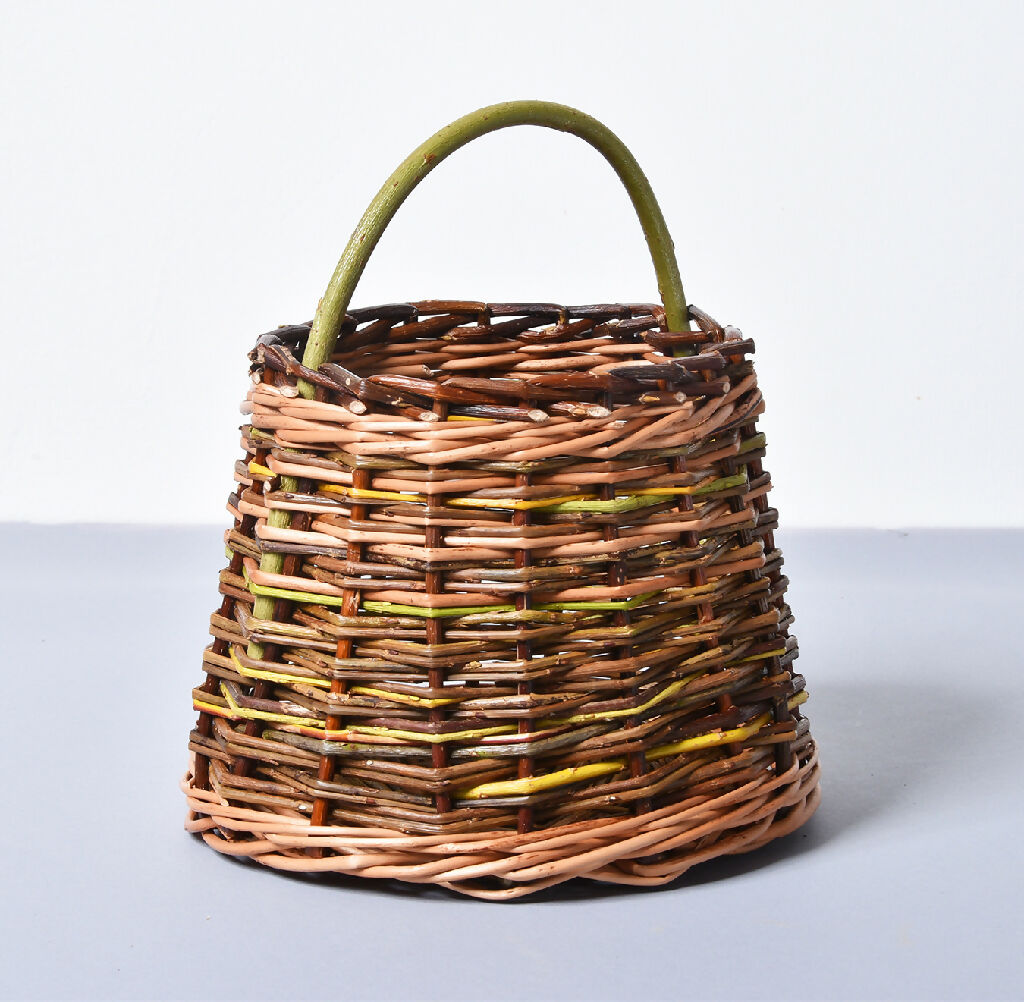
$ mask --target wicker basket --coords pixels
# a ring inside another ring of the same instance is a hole
[[[278,868],[437,883],[476,897],[508,900],[577,876],[636,885],[662,884],[704,859],[755,848],[800,826],[817,806],[818,770],[814,743],[798,707],[806,698],[787,604],[757,418],[763,408],[746,338],[685,303],[666,226],[643,172],[615,135],[579,111],[541,102],[513,102],[465,116],[417,149],[390,178],[356,229],[313,322],[264,334],[251,354],[253,383],[229,507],[234,520],[201,685],[193,693],[199,721],[191,736],[187,827],[217,850]],[[519,123],[559,129],[582,137],[610,160],[634,203],[654,259],[664,304],[586,306],[435,301],[348,311],[350,295],[383,229],[410,190],[444,157],[478,135]]]

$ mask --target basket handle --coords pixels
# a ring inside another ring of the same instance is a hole
[[[688,330],[687,306],[670,235],[651,186],[635,158],[617,136],[597,120],[573,108],[550,102],[526,100],[494,104],[469,114],[443,128],[416,149],[398,167],[370,203],[349,240],[318,307],[303,358],[303,365],[315,370],[330,357],[356,285],[376,244],[403,201],[429,172],[453,152],[480,136],[511,126],[533,125],[570,133],[589,143],[610,163],[626,189],[642,227],[652,256],[669,330]],[[298,385],[304,396],[312,396],[313,387],[303,379]]]

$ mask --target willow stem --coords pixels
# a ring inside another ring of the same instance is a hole
[[[274,616],[275,599],[264,595],[254,596],[253,617],[258,620],[272,620]],[[281,553],[263,553],[259,565],[261,571],[268,573],[278,574],[282,572],[284,559]],[[291,512],[281,509],[274,509],[269,512],[267,519],[269,525],[276,528],[289,528],[291,521]],[[259,660],[263,658],[263,644],[256,641],[250,641],[247,648],[248,657]],[[292,477],[281,476],[280,489],[284,492],[295,492],[298,488],[298,480]]]
[[[502,103],[480,109],[449,124],[412,152],[398,167],[371,202],[349,240],[318,307],[303,359],[304,365],[315,370],[329,358],[338,337],[355,288],[371,254],[397,210],[419,182],[446,157],[473,140],[491,132],[517,125],[532,125],[570,133],[589,143],[610,163],[626,189],[645,235],[657,275],[659,291],[665,307],[667,329],[675,331],[688,330],[687,306],[669,231],[652,189],[637,161],[618,137],[597,120],[573,108],[555,103],[528,100]],[[304,380],[299,382],[299,390],[307,399],[313,396],[313,386]]]

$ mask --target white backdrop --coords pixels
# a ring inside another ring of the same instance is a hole
[[[695,303],[754,337],[768,411],[762,422],[784,526],[1024,525],[1019,422],[1022,232],[1021,5],[709,3],[378,3],[3,4],[0,195],[0,259],[4,450],[0,520],[224,522],[249,350],[257,335],[279,324],[309,319],[352,226],[381,182],[406,153],[443,124],[482,104],[534,96],[573,104],[603,120],[631,146],[655,186],[674,236],[687,294]],[[517,129],[485,138],[452,158],[417,190],[378,249],[353,304],[439,297],[578,302],[652,300],[657,290],[642,236],[611,170],[584,143],[543,129]]]

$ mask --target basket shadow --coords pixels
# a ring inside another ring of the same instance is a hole
[[[811,724],[822,758],[822,804],[812,818],[799,830],[748,855],[720,857],[696,867],[669,887],[694,886],[752,872],[845,838],[860,829],[885,824],[913,801],[917,812],[931,799],[946,798],[957,785],[954,777],[958,757],[948,738],[955,724],[959,750],[983,738],[998,707],[981,699],[966,700],[958,689],[939,686],[931,689],[895,682],[823,682],[813,686]],[[899,675],[898,666],[893,666],[890,677]]]
[[[885,683],[886,700],[878,700],[879,683],[820,683],[813,688],[811,727],[822,753],[823,801],[814,816],[798,830],[750,853],[716,858],[700,864],[672,882],[658,887],[637,887],[574,879],[509,903],[578,902],[654,893],[670,893],[751,873],[781,863],[845,837],[857,829],[881,823],[912,797],[919,805],[930,796],[948,796],[956,760],[948,740],[949,724],[956,723],[959,747],[981,737],[994,709],[975,700],[968,703],[957,690]],[[303,874],[274,871],[280,878],[328,888],[348,888],[392,898],[456,902],[473,900],[441,887],[390,880],[373,881],[337,874]],[[235,865],[259,865],[245,860],[233,859]]]

